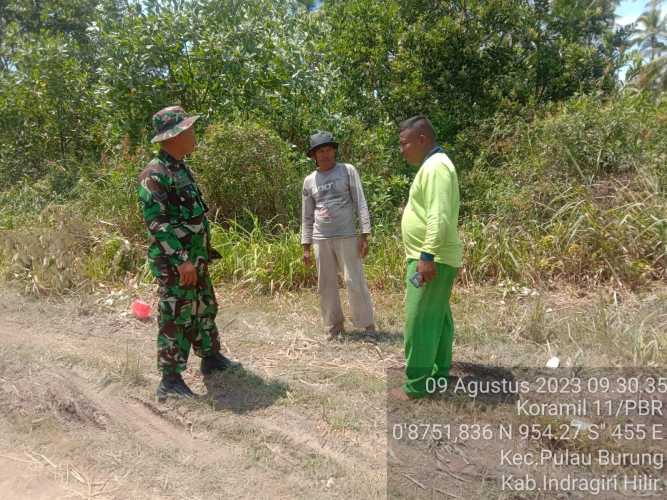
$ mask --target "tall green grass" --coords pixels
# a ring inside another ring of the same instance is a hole
[[[505,281],[536,286],[560,280],[585,286],[603,283],[632,287],[667,278],[667,183],[667,102],[648,100],[640,95],[621,95],[616,101],[604,102],[594,97],[579,97],[526,123],[496,123],[472,169],[460,171],[462,202],[460,229],[465,248],[460,280],[467,285]],[[0,262],[7,274],[46,292],[76,289],[91,281],[123,282],[129,274],[145,272],[144,259],[147,241],[136,193],[136,176],[151,156],[149,151],[128,152],[125,148],[96,168],[80,169],[84,173],[68,197],[49,192],[48,185],[20,185],[0,194]],[[242,214],[232,220],[222,217],[213,225],[212,241],[223,257],[212,265],[211,274],[216,283],[228,282],[261,293],[274,293],[316,285],[315,269],[304,266],[297,219],[285,222],[285,216],[266,220],[241,206]],[[375,189],[368,189],[369,205],[381,213],[372,214],[376,223],[365,268],[371,288],[396,291],[404,287],[405,260],[397,222],[400,207],[406,200],[408,185],[398,178],[389,177],[386,185],[379,182],[380,174],[369,175]],[[276,190],[295,189],[295,174],[288,178],[274,177]],[[220,182],[234,183],[234,177],[221,176]]]
[[[608,102],[590,96],[580,97],[559,105],[539,118],[527,123],[497,123],[472,170],[462,174],[464,213],[463,231],[466,241],[466,277],[474,282],[503,279],[534,283],[558,279],[584,284],[605,282],[633,286],[665,278],[667,265],[667,204],[665,180],[667,176],[667,101],[656,101],[648,96],[628,93]]]
[[[211,265],[211,276],[216,283],[227,282],[262,293],[273,293],[316,285],[317,278],[314,266],[306,267],[303,261],[303,251],[299,233],[279,224],[263,224],[252,213],[247,216],[254,222],[250,230],[235,221],[229,221],[228,226],[213,225],[212,244],[222,254],[222,258]],[[370,252],[365,265],[367,278],[375,289],[399,289],[403,281],[405,261],[403,250],[399,238],[393,235],[380,234],[372,237],[370,245]]]
[[[215,261],[210,270],[212,279],[219,283],[224,281],[256,291],[273,293],[288,290],[292,290],[316,282],[314,270],[305,266],[303,262],[299,235],[279,224],[262,224],[254,214],[248,214],[253,224],[249,229],[234,221],[229,221],[228,227],[214,225],[212,231],[212,244],[223,257],[219,260]]]

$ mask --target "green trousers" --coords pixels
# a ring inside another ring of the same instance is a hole
[[[433,280],[417,288],[408,280],[417,270],[418,260],[408,260],[406,282],[405,329],[404,340],[406,364],[406,381],[403,387],[406,394],[416,398],[428,395],[426,382],[429,377],[447,377],[452,364],[452,348],[454,336],[454,325],[449,300],[458,269],[444,264],[436,263],[437,275]]]
[[[159,284],[158,351],[157,362],[158,370],[163,374],[180,373],[186,369],[191,346],[197,356],[202,357],[220,351],[219,333],[215,322],[218,306],[207,266],[201,264],[197,266],[198,280],[197,285],[189,287],[179,286],[179,273],[175,267],[169,265],[158,270],[157,280]]]

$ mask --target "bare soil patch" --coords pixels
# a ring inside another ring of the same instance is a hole
[[[195,401],[154,402],[153,392],[159,380],[155,367],[155,322],[139,322],[128,315],[129,297],[115,294],[112,301],[95,296],[35,301],[7,288],[0,290],[0,484],[3,498],[187,499],[236,498],[383,498],[387,496],[387,371],[402,369],[402,294],[374,294],[380,333],[374,339],[350,331],[338,342],[328,342],[320,330],[316,296],[310,291],[273,297],[256,297],[226,289],[218,290],[223,351],[242,362],[244,369],[204,379],[199,372],[198,359],[193,356],[183,377],[199,396]],[[489,367],[542,366],[550,356],[559,356],[563,365],[606,366],[658,366],[665,364],[666,291],[657,288],[640,295],[601,290],[584,293],[569,290],[537,291],[490,289],[457,289],[453,307],[457,327],[456,360]],[[463,495],[496,499],[493,481],[482,477],[489,468],[488,457],[479,449],[479,458],[463,465],[452,462],[450,472],[467,479]],[[154,300],[151,289],[140,294]]]

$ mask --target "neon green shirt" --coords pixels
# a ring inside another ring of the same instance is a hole
[[[422,252],[432,254],[436,262],[449,265],[457,268],[462,266],[462,245],[458,235],[459,193],[458,181],[456,171],[451,161],[444,152],[436,152],[425,160],[419,170],[411,186],[408,202],[403,213],[401,226],[403,242],[408,259],[419,259]]]

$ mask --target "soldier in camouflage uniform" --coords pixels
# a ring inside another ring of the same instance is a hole
[[[195,149],[195,139],[193,125],[199,116],[187,116],[182,107],[172,106],[161,110],[152,117],[155,134],[151,142],[160,143],[161,149],[157,157],[150,162],[139,176],[139,196],[150,239],[148,254],[149,266],[159,285],[159,324],[157,365],[163,376],[156,392],[158,399],[162,400],[170,395],[192,397],[193,393],[182,379],[181,372],[185,370],[191,345],[197,356],[201,357],[201,371],[205,375],[239,365],[220,354],[219,335],[215,320],[218,308],[208,269],[209,261],[221,256],[211,247],[209,222],[206,216],[208,209],[189,169],[182,158]]]

